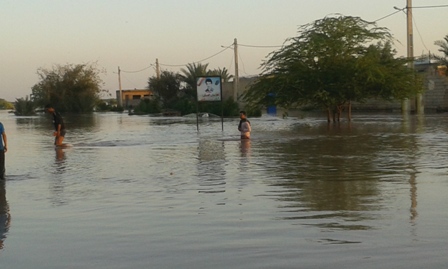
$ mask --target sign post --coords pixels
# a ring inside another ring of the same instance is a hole
[[[198,102],[221,102],[221,113],[222,131],[223,129],[223,112],[222,89],[221,76],[203,76],[201,77],[197,77],[196,81],[197,99],[197,128],[199,131],[198,117],[199,119]]]

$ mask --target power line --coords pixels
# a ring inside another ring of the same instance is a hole
[[[230,48],[227,48],[229,47],[225,48],[217,53],[216,53],[213,55],[201,60],[196,62],[197,63],[199,63],[203,61],[207,60],[216,56],[228,49]]]
[[[377,22],[384,19],[396,14],[397,13],[402,11],[403,10],[400,10],[396,11],[390,14],[378,19],[372,22]]]
[[[238,53],[238,56],[242,64],[243,70],[243,74],[244,72],[247,76],[248,74],[246,72],[244,62],[242,58],[240,53]]]
[[[121,72],[128,73],[137,73],[145,70],[153,66],[153,64],[151,64],[151,65],[140,70],[134,71],[130,71],[120,70]]]
[[[433,6],[426,6],[412,7],[413,9],[420,8],[435,8],[448,7],[448,5],[437,5]]]
[[[426,45],[422,37],[416,22],[415,17],[415,16],[412,17],[413,21],[413,22],[417,31],[421,41],[423,45],[426,49],[428,52],[429,50]]]
[[[377,22],[384,19],[396,14],[397,13],[401,11],[405,12],[404,11],[404,9],[408,8],[407,7],[400,9],[396,7],[393,7],[398,10],[390,14],[380,18],[372,22]],[[434,5],[432,6],[423,6],[411,7],[412,9],[416,9],[433,8],[437,8],[448,7],[448,5]]]
[[[238,44],[238,46],[246,47],[259,48],[274,48],[283,47],[280,45],[267,46],[257,45],[250,45]]]
[[[234,62],[234,56],[232,53],[232,57],[227,69],[230,70],[231,67],[233,62]]]
[[[206,58],[202,59],[198,61],[192,62],[193,63],[200,63],[216,56],[220,54],[231,47],[232,46],[227,46],[229,47],[225,47],[220,51]],[[180,67],[188,65],[186,64],[163,64],[159,63],[159,65],[163,66],[174,67]]]
[[[233,46],[233,44],[232,44],[228,46],[222,46],[223,48],[222,50],[210,56],[200,60],[192,62],[193,63],[200,63],[207,60],[212,58],[222,53]],[[250,45],[238,44],[238,46],[248,47],[255,48],[276,48],[281,47],[283,46],[277,45],[272,46],[260,45]],[[159,63],[160,66],[171,67],[182,67],[188,65],[186,64],[167,64]],[[128,73],[136,73],[141,72],[155,65],[152,64],[151,65],[139,70],[133,71],[129,71],[121,70],[121,72]]]
[[[200,63],[216,56],[220,54],[226,50],[231,48],[234,45],[232,44],[228,46],[222,46],[223,48],[222,50],[206,58],[197,61],[191,63]],[[283,46],[277,45],[273,46],[257,45],[250,45],[238,44],[238,46],[248,47],[257,48],[276,48],[281,47]],[[158,64],[162,66],[173,67],[182,67],[188,65],[186,64],[166,64],[160,63]]]
[[[122,75],[127,81],[134,85],[134,88],[137,88],[136,84],[128,78],[126,76]]]

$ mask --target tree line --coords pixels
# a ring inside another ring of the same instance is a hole
[[[350,120],[351,102],[364,102],[369,99],[394,100],[401,100],[415,96],[423,91],[423,79],[411,68],[406,65],[414,60],[396,56],[396,52],[393,48],[393,38],[388,29],[381,27],[357,17],[336,15],[327,17],[299,27],[297,36],[287,39],[282,47],[278,50],[271,52],[261,66],[262,72],[242,97],[249,111],[258,111],[268,105],[275,105],[285,108],[309,107],[324,109],[327,113],[328,120],[339,120],[342,110],[347,108]],[[97,108],[109,109],[101,100],[103,82],[100,77],[102,71],[94,64],[57,65],[50,69],[40,68],[37,72],[40,81],[32,87],[30,98],[17,99],[15,105],[17,111],[26,113],[51,102],[60,112],[90,112]],[[220,76],[225,83],[233,78],[226,68],[210,70],[207,64],[191,63],[178,72],[162,71],[159,76],[148,77],[147,86],[155,95],[150,99],[144,99],[133,110],[138,113],[158,113],[164,111],[177,111],[182,114],[196,113],[196,78],[200,76]],[[441,65],[448,66],[448,34],[444,39],[435,42],[443,56],[436,57]],[[221,114],[221,105],[213,102],[198,103],[199,111]],[[238,115],[238,103],[230,97],[224,104],[224,114],[229,116]]]

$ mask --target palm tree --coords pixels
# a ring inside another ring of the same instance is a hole
[[[448,66],[448,36],[447,34],[444,38],[444,40],[440,40],[436,41],[435,42],[434,44],[440,47],[438,51],[442,52],[444,54],[441,56],[435,56],[435,57],[440,63],[441,64],[446,66],[447,68]],[[448,76],[448,72],[446,68],[445,70],[445,75]]]
[[[186,65],[186,69],[182,68],[180,70],[182,74],[180,74],[181,80],[186,83],[186,87],[184,90],[185,95],[191,97],[189,98],[195,99],[196,93],[196,89],[195,85],[196,83],[197,77],[206,76],[207,74],[208,62],[207,64],[195,63],[191,63]]]
[[[208,72],[207,73],[208,64],[195,63],[191,63],[186,65],[187,69],[181,68],[180,70],[182,74],[181,75],[182,80],[187,84],[190,89],[194,89],[195,88],[196,78],[202,76],[206,76]]]
[[[207,75],[213,75],[220,76],[223,83],[224,82],[230,82],[228,81],[234,77],[234,76],[229,74],[227,69],[224,67],[223,69],[219,68],[208,72],[210,73]]]

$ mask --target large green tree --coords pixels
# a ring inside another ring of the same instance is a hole
[[[400,99],[414,95],[420,88],[414,71],[404,66],[407,60],[394,58],[395,52],[391,46],[391,36],[386,28],[377,27],[375,23],[370,23],[358,17],[342,16],[325,16],[325,18],[299,27],[298,36],[287,40],[282,48],[269,54],[267,59],[262,65],[263,72],[258,79],[245,94],[244,98],[250,105],[255,106],[265,105],[273,100],[277,105],[288,108],[309,105],[316,107],[321,107],[328,111],[328,121],[332,112],[334,121],[337,114],[338,120],[342,108],[353,101],[362,102],[369,98]]]
[[[51,69],[39,68],[37,71],[40,81],[32,87],[32,99],[38,107],[50,103],[58,110],[64,112],[92,112],[99,99],[102,89],[103,82],[100,77],[100,71],[95,64],[69,64],[65,65],[55,65]]]
[[[169,71],[162,71],[159,78],[155,76],[149,78],[148,82],[148,86],[154,93],[155,99],[161,103],[163,108],[171,108],[179,99],[181,78],[179,74]]]

